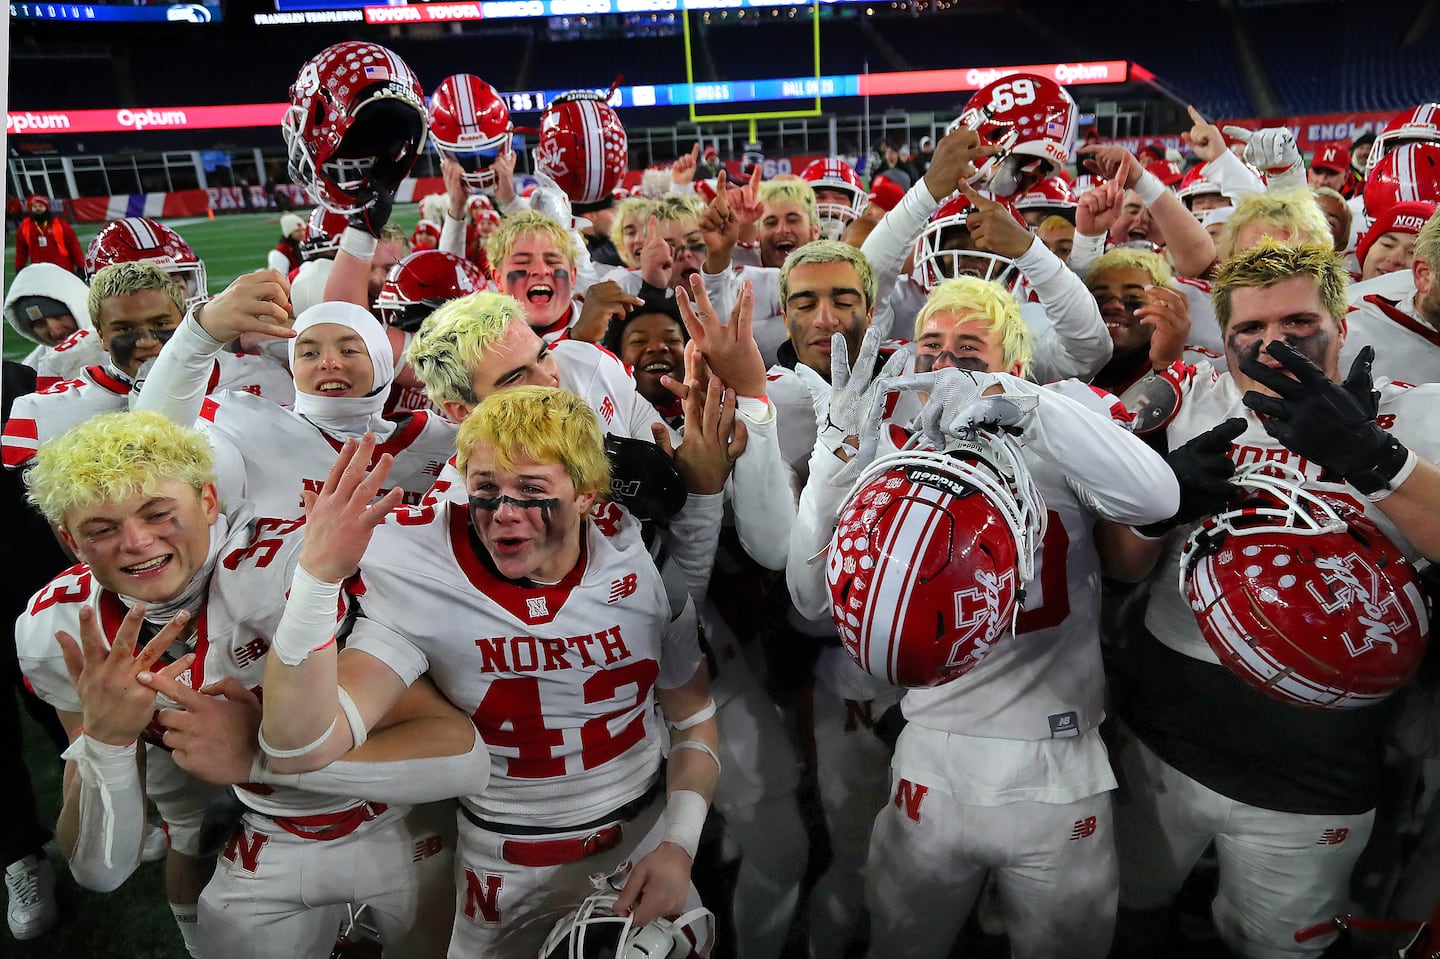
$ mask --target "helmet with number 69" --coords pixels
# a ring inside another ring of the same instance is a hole
[[[697,949],[710,947],[714,938],[714,916],[701,906],[674,919],[657,918],[643,926],[635,926],[633,916],[617,916],[614,910],[617,894],[602,890],[587,897],[580,906],[557,923],[541,947],[537,959],[686,959],[699,955]]]
[[[628,138],[623,125],[602,91],[571,91],[558,97],[547,106],[541,118],[539,144],[537,154],[537,172],[554,181],[583,214],[588,205],[610,202],[613,191],[625,174],[628,163]]]
[[[1416,143],[1401,144],[1369,169],[1363,192],[1365,211],[1372,221],[1382,219],[1392,207],[1401,202],[1417,202],[1440,203],[1440,143]]]
[[[426,317],[445,302],[485,289],[485,281],[478,267],[469,260],[454,254],[433,249],[412,252],[391,268],[374,305],[384,323],[409,332],[416,331]]]
[[[1180,584],[1205,638],[1221,663],[1261,692],[1291,705],[1332,709],[1365,707],[1380,702],[1405,683],[1419,666],[1428,643],[1428,615],[1416,571],[1403,554],[1352,501],[1302,489],[1303,475],[1270,462],[1238,468],[1234,480],[1245,494],[1224,511],[1201,524],[1186,541],[1180,562]]]
[[[465,182],[478,189],[493,189],[497,180],[491,165],[500,154],[509,148],[513,127],[507,105],[489,83],[474,75],[458,74],[444,79],[432,94],[429,110],[430,135],[439,154],[460,164]]]
[[[905,449],[878,458],[860,476],[841,509],[829,550],[827,571],[833,617],[847,652],[864,671],[890,685],[926,688],[952,681],[975,667],[1013,626],[1025,584],[1033,577],[1035,551],[1044,531],[1046,510],[1017,446],[1008,436],[991,437],[982,433],[976,441],[954,442],[949,450]]]
[[[353,214],[368,207],[380,192],[393,191],[409,172],[423,146],[428,122],[421,85],[411,68],[395,53],[372,42],[345,41],[326,48],[306,63],[290,88],[290,105],[282,121],[282,134],[288,149],[290,179],[307,190],[315,200],[336,213]]]
[[[154,265],[181,285],[185,292],[187,305],[194,305],[208,299],[207,280],[205,266],[189,245],[175,230],[155,220],[142,217],[129,217],[108,223],[91,241],[87,251],[86,263],[89,280],[104,267],[123,262],[146,262]]]
[[[1000,152],[984,160],[971,183],[977,186],[984,185],[999,196],[1011,196],[1028,189],[1041,179],[1058,173],[1069,164],[1077,129],[1078,109],[1067,91],[1053,80],[1035,75],[1019,73],[1005,76],[982,87],[974,94],[959,117],[951,125],[950,130],[963,126],[976,130],[982,143],[1000,146]]]
[[[807,165],[801,173],[801,178],[810,183],[815,192],[822,238],[838,240],[848,224],[864,216],[870,201],[869,195],[855,171],[848,163],[837,158],[822,158]]]

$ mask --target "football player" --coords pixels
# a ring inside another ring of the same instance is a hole
[[[1352,361],[1363,346],[1374,346],[1376,354],[1374,366],[1376,374],[1411,383],[1440,382],[1440,294],[1440,214],[1430,215],[1416,238],[1410,268],[1383,275],[1376,280],[1351,286],[1346,341],[1341,356],[1341,365]]]
[[[554,921],[588,891],[590,874],[608,875],[620,894],[615,908],[642,925],[658,916],[679,914],[694,898],[688,875],[719,767],[713,705],[689,596],[666,589],[627,511],[602,501],[611,484],[598,416],[577,396],[557,388],[525,386],[489,395],[463,425],[457,444],[467,501],[439,501],[382,523],[394,496],[368,507],[375,485],[363,482],[352,495],[310,497],[305,554],[291,594],[298,627],[279,631],[268,671],[263,742],[278,768],[321,768],[342,753],[421,675],[428,673],[446,697],[472,715],[493,760],[489,789],[462,800],[452,955],[534,956]],[[334,608],[343,579],[356,571],[352,587],[362,604],[342,655],[330,641],[333,625],[307,611]],[[671,731],[669,760],[662,784],[655,701]],[[349,457],[342,456],[331,479],[346,474]]]
[[[1216,927],[1226,946],[1243,956],[1320,955],[1327,942],[1294,943],[1293,932],[1343,911],[1351,870],[1368,837],[1378,796],[1385,706],[1359,702],[1352,708],[1329,708],[1318,698],[1309,709],[1278,701],[1220,663],[1180,588],[1181,542],[1169,533],[1225,508],[1238,491],[1230,480],[1236,465],[1264,462],[1300,472],[1304,488],[1365,516],[1410,557],[1440,555],[1439,450],[1429,424],[1438,386],[1409,387],[1381,380],[1372,393],[1367,350],[1340,383],[1339,357],[1345,342],[1345,272],[1326,235],[1323,243],[1289,247],[1268,239],[1225,264],[1216,282],[1216,310],[1226,338],[1227,373],[1214,374],[1202,364],[1182,382],[1179,411],[1167,428],[1171,465],[1181,483],[1181,508],[1168,520],[1128,534],[1125,544],[1137,573],[1164,558],[1142,624],[1127,644],[1120,715],[1129,731],[1117,759],[1128,787],[1117,805],[1121,917],[1116,939],[1122,955],[1151,955],[1167,924],[1165,910],[1204,848],[1214,840],[1219,858],[1219,890],[1211,908]],[[1332,616],[1346,606],[1288,589],[1298,578],[1277,576],[1273,627],[1295,638],[1312,636],[1312,627],[1296,630],[1289,616]],[[1296,681],[1317,690],[1343,677],[1311,677],[1301,664]]]

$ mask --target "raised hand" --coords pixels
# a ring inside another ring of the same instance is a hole
[[[1175,514],[1166,520],[1136,528],[1144,535],[1158,537],[1176,526],[1210,516],[1223,510],[1242,490],[1233,481],[1235,466],[1229,455],[1233,442],[1247,430],[1245,418],[1237,417],[1228,420],[1171,451],[1165,458],[1180,486],[1180,503]]]
[[[590,286],[586,291],[581,313],[570,332],[572,338],[588,342],[598,342],[602,340],[611,321],[622,318],[634,308],[644,304],[644,300],[627,292],[614,281],[608,280]]]
[[[692,182],[697,168],[701,149],[701,145],[697,142],[693,147],[690,153],[677,158],[671,165],[670,172],[672,183],[681,186]]]
[[[721,169],[716,178],[716,195],[699,218],[699,227],[708,250],[705,268],[707,272],[716,273],[728,268],[732,251],[739,238],[742,225],[734,210],[731,200],[744,191],[727,187],[727,172]]]
[[[456,160],[442,154],[441,159],[441,170],[449,202],[448,213],[451,218],[457,220],[465,220],[467,213],[467,204],[470,193],[468,184],[464,181],[463,168]]]
[[[1207,163],[1219,157],[1227,148],[1222,134],[1219,128],[1207,120],[1192,106],[1186,106],[1193,124],[1190,130],[1182,135],[1182,141],[1188,144],[1199,159]]]
[[[1076,229],[1078,234],[1091,237],[1108,235],[1123,211],[1124,189],[1119,180],[1108,180],[1077,198]]]
[[[513,202],[516,196],[514,188],[514,171],[516,166],[517,158],[513,150],[507,145],[497,156],[490,167],[495,172],[495,195],[502,207],[507,206]]]
[[[290,285],[286,277],[274,270],[267,269],[240,275],[222,292],[198,308],[193,316],[209,336],[219,341],[228,343],[247,333],[293,339],[293,314],[290,299]]]
[[[677,305],[692,342],[703,355],[711,370],[740,396],[763,398],[766,394],[765,364],[753,335],[754,292],[749,280],[743,282],[728,323],[722,323],[713,306],[700,276],[692,276],[690,280],[691,292],[687,293],[683,287],[676,290]]]
[[[930,165],[923,178],[934,200],[943,201],[977,174],[977,161],[1000,152],[1000,146],[982,143],[977,132],[967,127],[958,127],[943,136],[936,146]]]
[[[967,216],[966,224],[975,247],[1013,260],[1028,251],[1034,241],[1034,236],[1016,220],[1010,210],[998,202],[982,195],[968,184],[962,181],[959,188],[976,209]]]
[[[1176,361],[1183,358],[1184,347],[1188,339],[1191,325],[1188,313],[1188,301],[1183,293],[1171,287],[1159,286],[1148,286],[1145,291],[1147,303],[1135,311],[1136,319],[1152,329],[1149,355],[1152,369],[1159,370],[1166,369]]]
[[[673,453],[676,467],[684,478],[689,493],[712,494],[721,492],[735,462],[744,451],[747,439],[746,426],[736,415],[735,390],[726,388],[720,379],[709,371],[693,339],[686,347],[686,387],[683,404],[685,428],[681,445],[671,451],[668,431],[663,424],[653,424],[652,431],[658,444],[668,453]]]
[[[1084,168],[1105,179],[1115,181],[1127,188],[1133,188],[1139,180],[1143,170],[1137,159],[1123,147],[1090,144],[1079,147],[1076,151],[1077,155],[1087,157],[1083,162]]]
[[[644,241],[641,250],[640,259],[642,280],[650,286],[659,289],[669,288],[674,264],[674,255],[669,245],[659,232],[657,219],[652,214],[649,218]]]
[[[56,635],[72,685],[81,701],[85,735],[96,741],[113,745],[128,745],[134,742],[150,722],[156,706],[155,692],[142,684],[139,677],[148,674],[165,651],[183,635],[190,620],[190,613],[182,610],[137,653],[136,646],[145,615],[145,605],[139,604],[129,610],[118,630],[113,643],[107,644],[94,610],[88,605],[79,611],[80,640],[60,630]],[[193,662],[194,654],[187,654],[166,668],[165,675],[178,676]]]
[[[1281,175],[1303,166],[1303,159],[1292,132],[1286,127],[1263,128],[1254,131],[1238,126],[1228,125],[1223,129],[1231,138],[1246,143],[1245,159],[1271,176]]]
[[[332,583],[342,581],[356,570],[374,530],[401,501],[403,490],[396,486],[376,499],[393,464],[393,458],[388,453],[381,456],[372,468],[367,468],[376,447],[376,436],[367,432],[360,440],[347,439],[319,492],[302,492],[306,515],[305,534],[299,560],[301,566],[316,579]]]

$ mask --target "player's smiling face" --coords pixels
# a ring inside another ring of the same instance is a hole
[[[480,540],[500,574],[510,579],[528,578],[542,583],[556,583],[572,570],[579,560],[581,527],[584,515],[595,500],[592,494],[576,494],[574,484],[565,468],[557,463],[541,463],[519,456],[507,468],[498,462],[493,447],[477,444],[466,465],[466,486],[470,501],[470,519]]]
[[[685,340],[683,328],[671,317],[662,313],[650,313],[633,318],[627,323],[621,345],[621,359],[633,369],[637,391],[654,405],[663,406],[673,401],[673,395],[660,383],[660,376],[668,375],[679,380],[683,378],[685,365]]]
[[[543,330],[558,321],[571,308],[573,268],[568,257],[547,234],[533,232],[521,234],[499,268],[499,273],[505,292],[526,306],[528,323],[534,328]]]
[[[208,484],[200,491],[177,480],[157,482],[154,488],[118,501],[98,503],[72,511],[65,519],[64,533],[75,554],[90,566],[95,578],[107,589],[150,603],[166,602],[178,596],[204,566],[210,543],[211,527],[219,515],[218,499],[213,485]]]
[[[792,251],[819,237],[818,227],[812,224],[805,206],[798,201],[772,200],[765,204],[763,214],[757,226],[763,266],[779,268]]]
[[[351,328],[333,323],[323,323],[309,327],[297,338],[292,369],[297,390],[310,395],[342,397],[364,397],[374,388],[374,366],[363,338]]]

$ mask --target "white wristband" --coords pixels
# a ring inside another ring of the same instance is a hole
[[[693,860],[696,854],[700,837],[710,804],[699,794],[691,790],[676,790],[669,794],[665,810],[666,828],[662,841],[674,843],[682,848]]]
[[[669,728],[674,731],[681,732],[690,729],[715,716],[717,707],[714,699],[710,698],[703,706],[690,716],[669,723]]]
[[[1152,173],[1146,171],[1141,174],[1134,188],[1133,188],[1147,207],[1151,205],[1169,189]]]
[[[327,645],[334,636],[341,583],[328,583],[317,579],[298,564],[292,578],[291,588],[285,610],[272,638],[271,653],[287,666],[299,666],[314,650]]]
[[[360,229],[350,226],[343,231],[340,240],[339,249],[361,260],[372,260],[378,246],[378,239]]]
[[[347,690],[342,686],[337,686],[337,696],[340,707],[347,721],[352,737],[352,744],[351,749],[357,749],[365,743],[368,737],[368,730],[356,705]]]
[[[82,733],[62,754],[63,759],[75,761],[87,780],[97,785],[113,785],[128,781],[135,770],[137,743],[133,742],[127,745],[116,745],[97,741]]]

